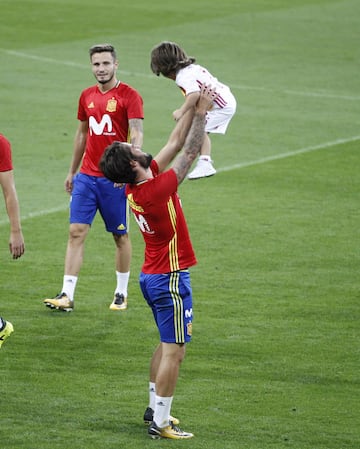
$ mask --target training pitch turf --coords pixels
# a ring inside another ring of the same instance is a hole
[[[0,351],[0,447],[4,449],[146,449],[155,447],[210,449],[359,449],[359,242],[360,92],[359,81],[360,3],[356,0],[243,0],[166,2],[159,0],[133,2],[81,0],[14,1],[2,0],[0,18],[0,131],[11,140],[27,251],[19,261],[12,261],[7,249],[8,225],[4,204],[0,201],[0,314],[13,323],[15,331]],[[219,174],[208,179],[183,183],[179,189],[199,263],[192,271],[194,298],[194,333],[182,369],[171,412],[181,419],[181,427],[196,434],[192,441],[149,441],[141,418],[147,404],[148,361],[158,339],[150,312],[141,296],[137,281],[143,255],[143,243],[133,220],[131,230],[134,252],[129,290],[129,309],[122,314],[109,311],[115,284],[113,241],[97,217],[86,244],[85,259],[78,282],[75,311],[70,314],[55,313],[42,306],[43,297],[56,295],[61,287],[68,226],[67,197],[62,188],[72,153],[78,95],[82,89],[94,83],[88,60],[88,48],[95,43],[112,42],[119,52],[119,78],[139,89],[145,101],[145,150],[154,154],[160,148],[174,125],[171,114],[184,100],[172,81],[151,74],[148,53],[161,40],[175,40],[232,89],[238,101],[238,110],[225,136],[213,136],[213,158]]]

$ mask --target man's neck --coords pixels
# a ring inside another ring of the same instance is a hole
[[[154,177],[151,169],[149,168],[145,169],[142,169],[142,170],[138,172],[138,174],[136,178],[136,184],[139,184],[153,178]]]
[[[116,86],[118,85],[119,81],[115,78],[114,78],[109,81],[109,82],[104,84],[98,83],[98,87],[101,92],[104,93],[105,93],[112,89]]]

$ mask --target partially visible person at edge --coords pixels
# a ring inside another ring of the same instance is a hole
[[[98,83],[84,90],[80,96],[77,115],[79,123],[75,136],[74,149],[69,171],[65,181],[65,190],[71,195],[69,236],[66,251],[63,283],[60,293],[54,298],[44,300],[45,306],[63,311],[72,311],[74,307],[74,294],[80,269],[82,264],[85,241],[97,211],[99,211],[105,224],[106,230],[112,234],[116,245],[115,264],[117,281],[113,300],[110,306],[110,310],[125,310],[127,306],[127,294],[132,248],[128,233],[128,206],[124,188],[119,188],[105,178],[99,167],[99,161],[106,147],[115,140],[128,141],[135,147],[141,147],[143,140],[143,102],[139,93],[129,85],[117,79],[118,62],[115,48],[109,44],[91,46],[89,52],[92,72]]]
[[[192,333],[192,293],[188,268],[196,264],[196,260],[185,219],[177,192],[178,186],[184,179],[190,167],[200,150],[204,136],[205,119],[208,108],[217,97],[216,92],[209,87],[203,86],[195,110],[189,110],[178,122],[167,143],[154,158],[140,149],[127,143],[115,142],[107,148],[100,162],[100,167],[107,178],[116,183],[126,183],[126,193],[133,213],[142,233],[145,243],[145,258],[140,276],[140,286],[145,299],[152,310],[160,336],[160,343],[153,354],[150,365],[149,404],[144,415],[144,422],[149,423],[148,434],[153,438],[187,439],[193,437],[192,433],[182,431],[178,426],[179,420],[170,415],[172,402],[181,364],[185,355],[185,344],[190,341]],[[176,159],[170,169],[164,170],[184,145],[183,151]]]
[[[21,225],[20,210],[14,177],[11,145],[9,141],[4,135],[0,134],[0,183],[4,197],[5,205],[10,224],[9,249],[13,259],[18,259],[25,253],[25,245]],[[4,342],[10,335],[13,331],[13,324],[0,316],[0,349]]]
[[[151,54],[151,70],[158,76],[161,74],[165,77],[173,80],[185,96],[185,100],[181,106],[173,112],[173,118],[178,121],[185,112],[194,106],[199,97],[202,84],[211,85],[215,88],[219,95],[212,105],[211,109],[208,111],[203,142],[199,157],[194,169],[189,173],[188,178],[192,180],[212,176],[216,173],[211,156],[211,141],[209,135],[211,133],[216,133],[225,134],[228,126],[236,111],[236,100],[229,87],[221,82],[215,77],[204,67],[195,63],[195,58],[187,56],[184,50],[177,44],[173,42],[164,41],[153,48]]]

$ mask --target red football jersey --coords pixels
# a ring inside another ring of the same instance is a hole
[[[130,86],[122,82],[118,82],[116,86],[106,93],[102,93],[99,89],[97,85],[85,89],[81,94],[79,101],[77,118],[81,121],[87,121],[89,126],[87,136],[85,152],[80,170],[79,172],[94,176],[103,176],[98,166],[101,157],[106,147],[114,141],[128,141],[129,125],[127,120],[137,118],[141,119],[144,117],[143,110],[143,102],[139,93]]]
[[[196,264],[196,259],[190,238],[189,233],[177,191],[178,183],[175,172],[171,169],[158,175],[158,165],[154,159],[150,165],[154,178],[135,185],[126,184],[126,192],[130,207],[141,230],[145,243],[145,258],[142,270],[145,274],[156,274],[167,273],[187,268]]]
[[[1,134],[0,135],[0,172],[8,171],[13,170],[12,160],[11,147],[10,143],[6,137]]]

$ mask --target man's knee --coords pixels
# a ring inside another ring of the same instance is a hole
[[[123,233],[125,234],[113,234],[114,239],[117,246],[120,248],[129,244],[130,242],[130,241],[128,233]]]
[[[169,343],[162,343],[162,356],[170,358],[175,362],[180,364],[183,360],[185,356],[185,344]]]
[[[69,229],[69,239],[73,241],[84,241],[88,232],[89,228],[89,225],[85,224],[75,223],[71,223]]]

